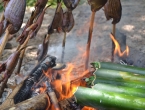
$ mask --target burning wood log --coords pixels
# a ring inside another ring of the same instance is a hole
[[[119,0],[108,0],[104,7],[105,17],[106,15],[107,20],[111,20],[109,19],[113,18],[112,25],[113,23],[112,32],[113,36],[115,37],[116,25],[120,20],[121,19],[122,11],[121,1]],[[113,42],[112,43],[112,56],[111,60],[114,61],[114,52],[113,54],[115,46]]]
[[[31,98],[22,102],[8,108],[5,108],[5,110],[13,110],[11,109],[16,110],[43,110],[47,109],[48,110],[50,106],[50,101],[48,95],[46,93],[42,93],[44,94],[41,94],[37,96]]]
[[[47,85],[47,91],[53,105],[55,109],[56,110],[60,110],[60,109],[56,95],[53,89],[52,88],[51,84],[50,83],[48,78]]]
[[[96,11],[100,10],[105,4],[107,1],[108,0],[88,0],[89,5],[90,3],[92,13],[91,16],[90,24],[88,38],[86,49],[86,57],[85,66],[85,70],[89,69],[88,68],[89,59],[90,53],[90,49],[92,36],[94,21]]]
[[[23,85],[20,90],[21,91],[17,91],[19,92],[15,95],[14,99],[14,103],[16,104],[29,98],[31,93],[32,93],[31,89],[34,83],[39,81],[39,79],[43,72],[43,69],[45,71],[49,69],[47,68],[53,68],[51,67],[55,66],[55,62],[56,58],[54,57],[49,57],[49,61],[40,65],[40,66],[35,72],[31,73],[29,77],[24,81]]]

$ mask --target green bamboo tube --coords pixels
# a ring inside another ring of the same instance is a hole
[[[114,80],[129,81],[144,82],[145,82],[145,76],[143,75],[134,74],[127,72],[120,71],[114,70],[104,69],[100,68],[102,69],[98,69],[93,73],[97,76],[95,77],[101,77],[110,79]]]
[[[97,105],[106,105],[116,107],[126,108],[121,110],[135,109],[140,110],[145,110],[145,98],[136,97],[122,94],[111,92],[101,91],[89,88],[82,87],[78,87],[78,88],[75,93],[74,95],[76,99],[77,103],[81,104],[80,105],[93,107],[96,108],[99,106]]]
[[[117,93],[124,94],[132,96],[142,97],[145,98],[145,90],[141,89],[137,89],[132,87],[131,89],[131,87],[117,86],[112,85],[108,84],[99,83],[97,84],[96,84],[92,87],[93,89],[105,91]]]
[[[140,89],[144,89],[145,91],[145,83],[139,82],[123,81],[117,80],[115,80],[107,79],[99,77],[97,77],[93,82],[92,81],[93,85],[100,83],[106,84],[110,84],[115,86],[119,86],[130,87]]]
[[[95,62],[91,63],[93,65],[93,67],[98,69],[99,68],[109,69],[114,70],[122,71],[134,73],[138,74],[145,75],[145,68],[142,68],[133,66],[125,65],[117,64],[109,62]]]

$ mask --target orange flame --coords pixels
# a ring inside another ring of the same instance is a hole
[[[126,46],[126,51],[125,49],[122,53],[121,50],[120,46],[118,42],[111,33],[110,36],[115,45],[114,54],[116,55],[117,53],[120,57],[124,56],[128,56],[129,54],[129,48],[130,47]]]
[[[67,63],[67,68],[62,70],[63,71],[59,71],[60,76],[61,74],[61,79],[59,80],[54,80],[53,79],[52,84],[54,88],[58,93],[59,95],[59,100],[67,99],[68,98],[72,97],[76,90],[78,86],[86,86],[86,84],[84,80],[81,80],[81,78],[87,74],[88,74],[88,71],[82,72],[81,74],[81,71],[79,75],[79,73],[75,74],[72,74],[75,72],[73,72],[75,68],[75,65],[74,65],[70,63],[68,65]],[[48,76],[49,78],[50,80],[50,76],[51,76],[49,72],[51,71],[49,69],[47,72],[43,71],[43,72],[47,78]]]
[[[93,108],[92,107],[85,106],[81,109],[84,110],[98,110]]]
[[[43,86],[39,88],[40,93],[44,93],[45,92],[47,88],[45,83],[43,83]]]

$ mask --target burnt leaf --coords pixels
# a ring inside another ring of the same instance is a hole
[[[35,5],[35,14],[36,16],[40,14],[42,12],[46,5],[48,0],[37,0],[36,4]]]
[[[73,11],[68,11],[64,13],[63,16],[63,20],[62,29],[64,32],[68,32],[73,28],[74,24],[74,18],[72,12]]]
[[[68,10],[72,10],[71,11],[76,8],[80,1],[81,0],[63,0],[63,1],[65,5],[68,9]]]
[[[99,10],[106,4],[107,0],[88,0],[88,2],[91,7],[91,11],[95,12]]]
[[[113,18],[112,24],[115,24],[119,22],[121,18],[122,12],[122,8],[120,0],[108,0],[104,7],[104,9],[105,15],[107,20],[111,20],[109,19]]]
[[[54,29],[56,29],[58,33],[59,31],[60,33],[62,24],[63,16],[63,11],[61,5],[61,3],[58,3],[57,6],[54,17],[51,24],[48,26],[48,34],[52,34],[54,31]]]
[[[31,16],[29,20],[28,20],[26,25],[23,30],[21,35],[17,38],[17,42],[20,42],[18,43],[23,44],[25,41],[29,33],[30,32],[25,30],[29,27],[29,26],[33,24],[33,20],[35,19],[34,12],[34,10],[31,14]]]
[[[36,36],[38,32],[41,27],[43,21],[44,15],[46,10],[50,5],[46,7],[45,7],[35,22],[36,23],[34,23],[25,30],[27,31],[31,31],[29,32],[30,38],[32,38]]]

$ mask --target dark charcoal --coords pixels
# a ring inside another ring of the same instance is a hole
[[[77,104],[75,100],[71,101],[72,102],[68,101],[70,105],[69,107],[73,109],[71,110],[81,110],[81,109],[80,105]]]
[[[14,103],[16,104],[29,98],[30,98],[30,96],[32,93],[31,89],[35,82],[38,82],[41,75],[42,75],[44,69],[44,71],[46,71],[50,68],[51,68],[56,65],[55,62],[56,58],[54,57],[49,57],[50,59],[51,60],[47,62],[40,65],[38,69],[34,72],[33,73],[31,72],[30,76],[24,81],[23,85],[15,96],[14,99]]]

